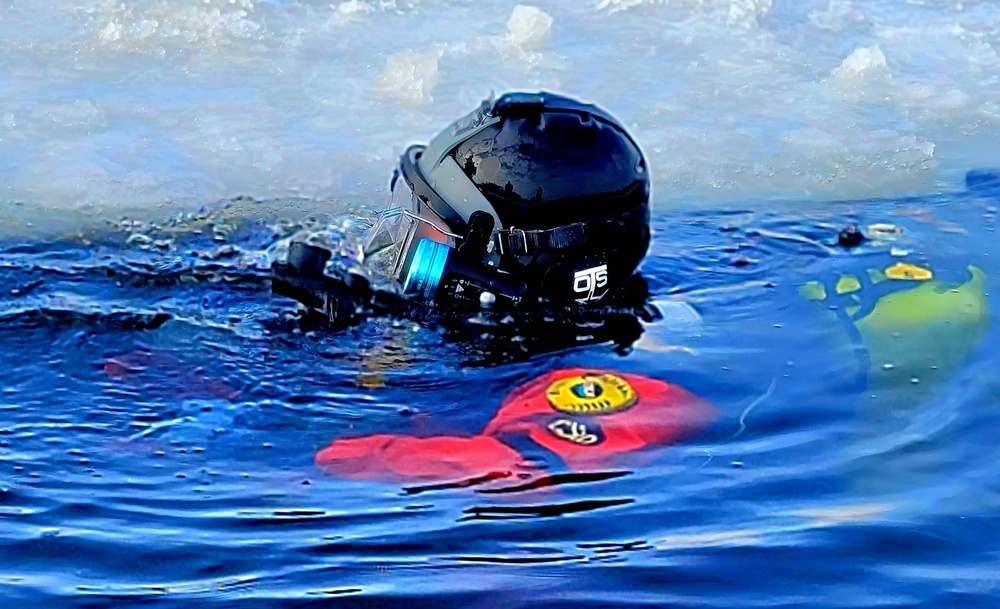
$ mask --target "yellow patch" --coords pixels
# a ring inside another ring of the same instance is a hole
[[[861,284],[858,278],[852,275],[842,275],[838,280],[835,286],[835,290],[837,294],[853,293],[861,289]]]
[[[569,377],[556,381],[550,385],[547,391],[547,397],[550,404],[557,411],[568,413],[586,415],[597,415],[608,414],[626,409],[633,405],[638,397],[633,387],[622,378],[612,374],[600,374]]]
[[[931,270],[908,263],[899,262],[885,269],[885,274],[888,278],[896,280],[907,280],[926,281],[933,278],[933,274]]]

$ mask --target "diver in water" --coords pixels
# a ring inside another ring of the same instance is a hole
[[[635,140],[615,118],[598,107],[549,93],[512,93],[486,102],[429,142],[406,149],[391,180],[391,204],[372,222],[358,255],[352,256],[328,241],[292,238],[286,261],[272,265],[272,291],[298,300],[311,314],[336,330],[378,315],[407,319],[444,330],[495,362],[576,345],[612,341],[626,348],[641,336],[643,322],[656,320],[659,312],[648,303],[649,290],[637,270],[650,244],[650,178],[645,159]],[[511,391],[483,430],[470,436],[381,434],[335,440],[316,455],[317,464],[331,474],[368,479],[463,486],[498,481],[508,484],[543,484],[550,467],[577,473],[593,468],[610,467],[692,435],[714,418],[714,407],[681,387],[642,375],[589,369],[566,369],[547,372]],[[108,361],[107,374],[125,378],[145,360],[142,356]]]
[[[412,145],[403,154],[391,182],[391,202],[370,227],[358,260],[343,261],[330,250],[302,241],[292,241],[286,263],[273,265],[273,291],[296,299],[335,328],[383,315],[415,320],[473,340],[479,345],[510,346],[512,337],[525,353],[611,339],[626,347],[641,335],[640,318],[651,322],[657,312],[645,302],[649,291],[636,270],[650,245],[650,176],[640,147],[619,121],[598,107],[555,94],[510,93],[488,101],[435,137],[428,145]]]
[[[642,323],[658,317],[637,269],[650,244],[650,177],[640,148],[620,123],[601,109],[557,95],[514,93],[486,102],[425,145],[409,147],[391,181],[391,205],[373,221],[356,260],[318,242],[293,240],[286,262],[272,265],[273,292],[292,297],[335,329],[378,315],[409,319],[459,335],[493,361],[581,344],[613,340],[626,347],[642,334]],[[510,391],[486,426],[472,435],[371,434],[336,439],[316,454],[316,464],[331,474],[356,478],[464,486],[492,482],[539,484],[553,471],[583,472],[631,463],[698,432],[716,417],[716,410],[702,398],[668,381],[608,370],[570,369],[548,371]],[[892,227],[874,225],[867,230],[870,245],[861,231],[852,228],[839,235],[845,256],[802,261],[824,275],[800,284],[799,294],[842,328],[860,359],[857,384],[888,403],[913,402],[913,387],[946,375],[978,344],[988,319],[983,272],[976,267],[934,265],[890,244],[907,245]],[[125,357],[104,366],[110,376],[126,377],[145,360]],[[229,401],[237,394],[222,383],[208,392]],[[969,190],[994,192],[996,180],[990,173],[989,189],[975,182]]]

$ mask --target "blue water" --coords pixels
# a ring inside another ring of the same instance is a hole
[[[867,356],[849,327],[797,291],[807,281],[891,264],[896,258],[926,262],[941,277],[962,277],[969,263],[983,268],[990,294],[999,275],[995,198],[960,192],[918,198],[793,206],[756,203],[710,212],[657,211],[654,244],[643,268],[660,303],[682,299],[700,312],[701,325],[654,323],[627,354],[596,344],[493,366],[470,365],[469,348],[408,324],[377,320],[335,335],[299,327],[293,302],[269,294],[266,273],[246,263],[276,238],[261,222],[244,222],[220,239],[183,230],[183,223],[159,230],[162,246],[143,246],[114,230],[54,241],[7,241],[0,249],[0,364],[0,596],[5,607],[534,607],[555,603],[580,607],[995,607],[1000,601],[998,586],[1000,393],[996,328],[983,324],[981,341],[969,340],[956,362],[878,393],[866,380]],[[482,430],[510,389],[547,371],[576,365],[637,373],[680,384],[714,404],[720,416],[700,434],[631,469],[598,471],[551,487],[496,494],[474,487],[414,492],[403,485],[337,479],[314,466],[314,453],[336,438],[373,433],[463,434]],[[889,221],[905,230],[899,241],[847,251],[834,246],[840,227]],[[924,345],[931,360],[948,345]]]

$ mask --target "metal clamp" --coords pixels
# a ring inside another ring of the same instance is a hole
[[[523,248],[523,253],[513,252],[508,252],[515,256],[522,255],[526,255],[530,254],[525,230],[512,227],[505,231],[497,233],[497,241],[500,255],[504,255],[508,253],[504,251],[503,242],[503,236],[505,232],[508,236],[508,240],[510,240],[510,236],[516,232],[519,232]]]

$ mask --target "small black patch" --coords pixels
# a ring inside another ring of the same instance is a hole
[[[839,232],[838,237],[838,244],[845,248],[851,248],[856,247],[864,241],[865,237],[861,230],[855,225],[850,225]]]

